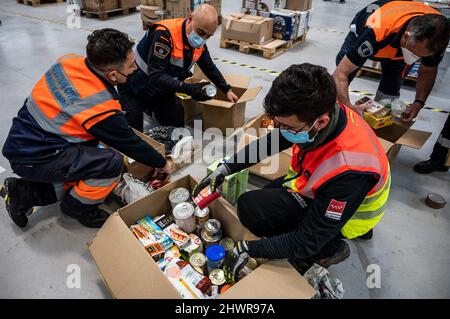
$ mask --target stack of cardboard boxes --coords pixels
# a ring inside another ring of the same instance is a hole
[[[241,13],[254,16],[259,16],[273,19],[273,36],[278,39],[289,41],[294,40],[306,34],[309,28],[311,16],[311,12],[312,0],[244,0]]]
[[[221,0],[140,0],[141,4],[141,18],[143,23],[144,29],[148,28],[152,24],[161,20],[167,19],[178,18],[184,18],[188,17],[191,11],[196,8],[200,5],[204,3],[209,3],[213,5],[216,9],[218,13],[219,17],[219,22],[221,15]]]

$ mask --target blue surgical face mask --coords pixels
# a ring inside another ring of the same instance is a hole
[[[296,144],[304,144],[313,142],[318,133],[318,132],[312,137],[310,139],[309,133],[314,126],[317,120],[318,119],[316,119],[310,129],[306,131],[303,131],[295,133],[289,130],[284,129],[280,129],[280,131],[283,137],[290,142]]]
[[[199,48],[206,44],[206,40],[204,39],[193,31],[189,34],[188,39],[188,40],[190,44],[193,48]]]

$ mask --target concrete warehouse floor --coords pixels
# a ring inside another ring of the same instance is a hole
[[[392,167],[393,182],[389,204],[384,219],[375,230],[373,241],[350,241],[351,255],[348,260],[330,268],[331,275],[342,280],[346,293],[345,298],[450,298],[450,206],[435,211],[424,204],[424,196],[430,192],[440,193],[450,202],[450,173],[435,173],[424,177],[411,171],[413,164],[428,157],[446,118],[446,114],[423,110],[413,128],[432,131],[433,135],[421,150],[403,148]],[[2,202],[0,206],[0,298],[110,298],[94,263],[85,244],[96,232],[61,214],[58,205],[42,208],[30,218],[29,225],[24,229],[17,228],[9,218]],[[56,58],[66,53],[83,54],[89,29],[112,27],[128,33],[139,40],[143,34],[139,13],[116,17],[103,22],[96,19],[81,18],[82,29],[66,28],[67,4],[52,4],[34,8],[17,3],[13,0],[0,0],[0,104],[0,144],[3,145],[14,117],[35,83]],[[245,55],[233,50],[219,48],[220,29],[208,43],[212,56],[279,71],[283,70],[293,63],[307,62],[324,65],[333,73],[335,56],[345,36],[349,23],[356,12],[371,1],[349,0],[344,4],[314,0],[313,27],[308,34],[306,43],[272,60],[267,60],[257,55]],[[274,78],[271,74],[218,62],[218,67],[225,72],[242,73],[253,77],[252,84],[265,87],[256,99],[247,106],[247,119],[261,112],[263,99]],[[446,72],[430,96],[428,104],[449,111],[450,107],[450,72]],[[66,287],[67,267],[72,264],[79,265],[81,270],[81,289],[70,289]],[[381,289],[369,289],[366,284],[369,264],[378,264],[381,270]],[[377,79],[357,78],[350,88],[375,93],[378,84]],[[200,178],[205,174],[205,166],[196,163],[176,174],[191,174]],[[241,0],[223,1],[223,13],[239,12]],[[0,179],[13,175],[7,160],[0,156]],[[414,98],[414,90],[410,87],[403,87],[402,98],[411,102]]]

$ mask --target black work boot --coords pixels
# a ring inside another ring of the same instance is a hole
[[[2,196],[5,200],[7,212],[16,225],[22,228],[26,226],[28,222],[28,217],[32,212],[33,207],[38,206],[44,206],[52,204],[57,201],[56,194],[53,185],[50,183],[42,183],[29,181],[24,179],[11,177],[4,180],[3,192]]]
[[[61,208],[62,212],[70,217],[77,219],[81,224],[89,228],[98,228],[102,227],[105,222],[108,218],[109,214],[97,206],[92,206],[87,209],[86,207],[79,209],[78,210],[76,206],[71,208],[63,200],[61,203]]]
[[[369,240],[372,239],[373,235],[373,229],[370,229],[367,233],[357,237],[359,239],[365,240]]]
[[[413,168],[415,172],[423,174],[428,174],[437,171],[443,172],[448,171],[449,168],[445,166],[430,159],[429,160],[420,162],[416,164]]]
[[[340,0],[341,5],[342,4],[345,4],[345,0]]]
[[[327,268],[332,265],[337,264],[343,261],[349,257],[350,255],[350,249],[348,245],[345,241],[341,240],[339,244],[339,246],[337,250],[333,255],[315,260],[315,264],[316,263],[325,268]]]

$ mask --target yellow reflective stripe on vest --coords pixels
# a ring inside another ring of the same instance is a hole
[[[389,189],[391,185],[391,179],[390,172],[387,179],[387,180],[384,186],[374,194],[366,197],[362,203],[362,205],[367,205],[372,203],[379,199],[382,195],[383,196],[385,190]]]

